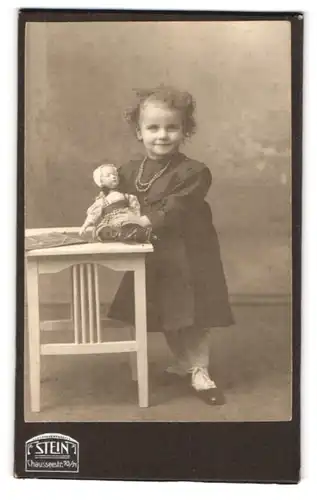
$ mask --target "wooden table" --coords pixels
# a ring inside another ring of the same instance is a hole
[[[148,407],[148,370],[147,347],[146,302],[145,255],[153,250],[152,244],[128,244],[117,242],[101,243],[97,242],[34,250],[26,252],[26,271],[29,341],[31,411],[40,411],[40,355],[90,354],[103,353],[136,352],[137,364],[137,375],[140,407]],[[98,266],[103,266],[120,271],[133,271],[135,276],[134,283],[135,305],[135,338],[127,341],[103,342],[101,338],[101,327],[99,289]],[[40,344],[40,338],[41,326],[39,312],[39,275],[59,272],[67,268],[71,268],[72,278],[72,318],[74,338],[73,343],[64,343]],[[63,232],[76,233],[80,228],[43,228],[39,229],[26,229],[26,237],[45,232]]]

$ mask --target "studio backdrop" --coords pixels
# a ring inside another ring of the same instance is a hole
[[[102,160],[108,160],[118,165],[141,154],[141,149],[124,118],[124,111],[133,101],[133,89],[156,86],[162,83],[190,91],[196,99],[198,131],[184,146],[185,153],[207,164],[213,174],[213,185],[208,194],[220,240],[231,300],[288,300],[291,290],[291,160],[290,155],[291,121],[290,24],[286,22],[181,22],[35,23],[27,24],[26,51],[26,185],[26,227],[80,226],[85,218],[85,211],[97,193],[92,178],[92,171]],[[63,274],[43,279],[41,302],[65,302],[69,300],[66,283],[68,276]],[[102,292],[103,301],[109,303],[121,277],[113,272],[104,269],[107,285]]]

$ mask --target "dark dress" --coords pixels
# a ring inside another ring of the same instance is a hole
[[[146,256],[147,318],[148,331],[168,331],[192,326],[201,328],[228,326],[234,323],[228,299],[228,292],[221,260],[218,239],[212,220],[211,208],[204,199],[211,185],[211,175],[209,170],[204,164],[188,158],[179,152],[173,158],[167,171],[153,183],[150,189],[145,193],[138,192],[135,186],[135,180],[142,160],[134,160],[120,167],[120,190],[137,196],[140,202],[142,214],[147,215],[153,225],[153,232],[158,238],[153,242],[154,252]],[[127,272],[123,278],[109,312],[108,316],[134,325],[134,300],[133,273]],[[149,159],[146,163],[142,181],[147,182],[162,167],[162,163]]]

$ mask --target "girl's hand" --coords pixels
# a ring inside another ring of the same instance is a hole
[[[131,212],[127,213],[129,214],[123,214],[121,220],[121,221],[119,216],[117,220],[121,222],[124,226],[124,224],[136,224],[141,225],[141,217]]]
[[[147,216],[138,216],[131,213],[127,214],[129,215],[125,215],[122,221],[123,224],[136,224],[143,227],[147,227],[151,226],[151,223]]]
[[[148,217],[144,215],[140,217],[140,222],[143,227],[147,227],[151,226],[151,223]]]

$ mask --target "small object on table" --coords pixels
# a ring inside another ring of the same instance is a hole
[[[54,247],[67,246],[71,245],[78,244],[88,243],[88,239],[82,236],[74,234],[74,235],[61,232],[45,232],[32,235],[25,235],[25,250],[27,251],[44,248],[50,248]]]

